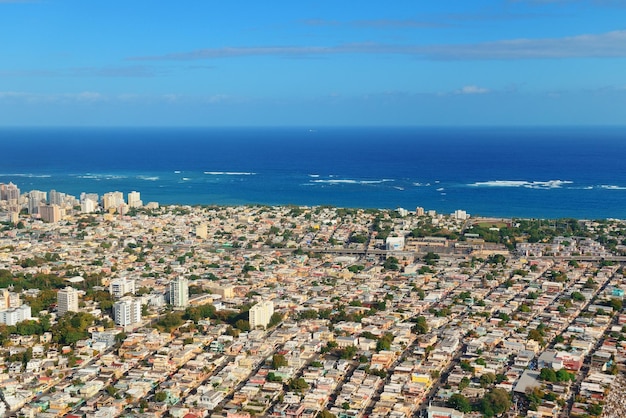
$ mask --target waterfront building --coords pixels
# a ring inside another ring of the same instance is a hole
[[[102,205],[105,211],[112,209],[118,210],[118,208],[125,204],[124,200],[124,196],[122,192],[117,191],[115,192],[109,192],[104,194],[102,198]]]
[[[115,303],[113,308],[115,324],[123,327],[141,322],[141,299],[128,296],[126,296]]]
[[[129,293],[134,294],[136,289],[135,288],[135,280],[130,280],[126,278],[117,278],[110,281],[109,287],[109,291],[111,295],[115,298],[122,298],[125,294]]]
[[[46,203],[47,199],[47,193],[42,191],[33,190],[28,193],[28,213],[32,215],[33,214],[37,214],[40,206]]]
[[[131,208],[137,208],[142,206],[143,205],[142,201],[140,197],[140,192],[135,191],[131,191],[128,195],[128,206]]]
[[[67,312],[78,312],[79,292],[75,289],[69,286],[65,288],[58,291],[57,298],[57,310],[58,316],[62,316]]]
[[[259,326],[266,328],[269,323],[272,316],[274,312],[274,305],[272,301],[263,301],[251,307],[249,314],[249,318],[250,328],[254,329]]]
[[[170,283],[169,290],[169,296],[170,304],[176,307],[184,308],[188,306],[189,300],[188,279],[182,277],[178,277]]]
[[[11,182],[8,184],[0,184],[0,200],[12,202],[10,201],[18,201],[20,196],[20,189],[16,185]]]
[[[81,201],[81,212],[84,213],[91,213],[95,212],[98,206],[96,201],[95,201],[88,198]]]

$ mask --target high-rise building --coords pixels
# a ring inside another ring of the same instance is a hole
[[[417,207],[416,210],[416,216],[424,216],[425,212],[424,208],[422,207]]]
[[[51,189],[48,195],[48,203],[60,206],[63,204],[64,193],[59,192],[55,191],[57,190]]]
[[[112,208],[116,210],[123,205],[125,205],[124,196],[122,192],[117,191],[115,192],[109,192],[104,194],[102,198],[102,205],[105,211],[106,211]]]
[[[36,190],[33,190],[28,193],[28,213],[32,215],[33,214],[37,214],[38,210],[41,205],[46,203],[47,198],[47,194],[48,193]]]
[[[8,184],[0,184],[0,200],[9,201],[18,201],[20,196],[20,189],[16,185],[11,182]]]
[[[44,222],[55,223],[60,221],[62,216],[62,210],[58,205],[54,204],[47,205],[41,205],[39,208],[39,213],[41,218]]]
[[[0,310],[4,310],[21,306],[22,302],[21,302],[19,293],[10,292],[7,288],[3,289],[0,289]]]
[[[128,206],[131,208],[137,208],[142,206],[143,205],[142,201],[140,197],[140,193],[136,191],[131,191],[128,195]]]
[[[122,298],[125,294],[129,293],[134,294],[135,292],[135,280],[130,280],[126,278],[118,278],[110,281],[109,287],[109,291],[111,295],[115,298]]]
[[[117,326],[127,326],[140,323],[142,318],[141,313],[142,308],[141,299],[128,296],[126,296],[115,303],[113,308],[114,314],[114,319]]]
[[[79,300],[79,291],[69,286],[58,291],[57,298],[57,310],[58,316],[62,316],[67,312],[78,312],[79,310],[78,304]]]
[[[274,312],[274,305],[272,301],[263,301],[251,307],[249,311],[249,318],[250,328],[254,329],[259,326],[266,328],[269,323],[272,316]]]
[[[97,201],[93,200],[89,198],[87,198],[81,201],[81,212],[84,213],[92,213],[96,211],[97,205]]]
[[[188,279],[182,277],[178,277],[170,283],[169,290],[169,296],[170,304],[176,307],[187,307],[188,303],[189,296],[188,283]]]

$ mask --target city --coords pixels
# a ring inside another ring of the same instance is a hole
[[[139,192],[73,196],[53,191],[24,193],[13,183],[0,185],[0,279],[1,405],[8,417],[115,417],[119,416],[230,417],[345,417],[624,416],[623,374],[626,358],[626,316],[622,305],[626,284],[623,268],[625,222],[615,220],[531,220],[475,218],[461,209],[446,216],[424,208],[390,210],[292,206],[161,206],[155,202],[143,204]]]

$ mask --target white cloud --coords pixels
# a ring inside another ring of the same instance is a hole
[[[467,85],[456,91],[457,94],[483,94],[488,93],[491,91],[489,89],[480,87],[475,85]]]
[[[129,60],[179,61],[202,60],[254,56],[272,56],[293,58],[309,56],[364,54],[382,55],[386,54],[405,55],[420,59],[441,60],[505,60],[528,59],[601,58],[626,57],[626,29],[598,34],[585,34],[566,37],[533,39],[524,38],[469,44],[400,45],[372,43],[355,43],[330,46],[275,46],[253,47],[232,47],[212,48],[153,56],[130,57]]]

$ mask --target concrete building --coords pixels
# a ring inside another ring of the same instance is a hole
[[[28,193],[28,213],[32,215],[33,214],[38,214],[39,208],[42,204],[46,204],[47,200],[47,193],[42,191],[33,190]]]
[[[178,277],[170,283],[169,290],[169,296],[170,304],[175,307],[179,307],[184,308],[188,306],[189,300],[188,280],[182,277]]]
[[[274,305],[272,301],[263,301],[251,307],[249,314],[249,318],[250,328],[254,329],[259,326],[266,328],[269,323],[272,316],[274,312]]]
[[[404,249],[405,241],[404,237],[387,237],[385,242],[385,246],[386,250],[398,251],[402,251]]]
[[[128,193],[128,206],[131,208],[135,208],[142,207],[143,203],[140,197],[140,192],[134,191],[132,191]]]
[[[208,224],[202,223],[196,226],[196,228],[195,233],[196,237],[202,239],[206,239],[208,234],[207,225]]]
[[[67,312],[78,312],[79,310],[78,306],[79,298],[79,291],[69,286],[64,289],[59,290],[57,297],[57,308],[58,316],[62,316]]]
[[[11,182],[8,184],[0,184],[0,200],[7,201],[18,201],[20,196],[20,189],[16,185]]]
[[[51,223],[55,223],[60,221],[62,217],[62,211],[60,207],[56,204],[45,205],[39,206],[39,212],[41,219],[45,222]]]
[[[126,278],[117,278],[110,281],[109,287],[109,291],[111,295],[115,298],[122,298],[125,294],[129,293],[134,294],[136,289],[135,288],[135,280],[130,280]]]
[[[115,324],[123,327],[139,323],[141,322],[141,299],[128,296],[126,296],[115,303],[113,308]]]
[[[118,210],[119,207],[125,205],[124,196],[122,192],[117,191],[115,192],[109,192],[104,194],[102,198],[102,205],[105,211],[112,209]]]
[[[0,322],[9,326],[15,325],[19,322],[32,319],[30,306],[26,305],[21,305],[21,306],[0,311]]]

